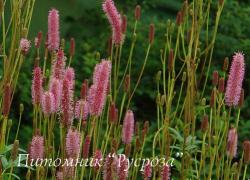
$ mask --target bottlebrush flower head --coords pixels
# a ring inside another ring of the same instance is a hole
[[[118,109],[116,107],[114,102],[112,102],[110,106],[109,113],[109,118],[111,123],[116,123],[118,119]]]
[[[42,72],[40,67],[35,67],[33,71],[33,75],[32,86],[31,90],[32,92],[32,99],[33,105],[36,105],[40,103],[41,101],[43,89],[42,87],[43,79]]]
[[[28,53],[31,46],[31,42],[27,39],[26,38],[22,38],[20,41],[20,46],[19,44],[22,54],[25,55]]]
[[[110,24],[111,24],[112,30],[113,43],[117,45],[121,44],[123,40],[122,31],[122,22],[121,17],[114,4],[113,0],[104,0],[102,7],[103,7],[103,11],[104,11],[108,19]]]
[[[128,169],[129,165],[127,159],[127,158],[124,154],[124,157],[120,156],[122,157],[118,158],[118,163],[119,161],[117,171],[118,179],[121,180],[126,180],[128,176]]]
[[[70,87],[73,91],[74,88],[75,80],[75,73],[73,68],[69,67],[65,70],[64,79],[68,79],[68,80],[70,83]]]
[[[42,98],[42,109],[45,115],[47,116],[55,112],[55,101],[54,94],[51,92],[44,92]]]
[[[117,175],[117,156],[114,154],[109,153],[106,158],[105,161],[103,175],[103,179],[106,180],[115,179],[115,178]]]
[[[2,112],[3,116],[7,117],[8,116],[11,104],[11,96],[12,92],[11,87],[9,83],[7,83],[4,87],[3,101],[2,105],[3,104]]]
[[[62,116],[61,120],[62,124],[66,127],[69,127],[71,124],[73,120],[73,92],[71,88],[71,84],[68,79],[64,79],[63,81],[62,88],[62,95],[61,106]]]
[[[107,94],[109,85],[109,81],[111,70],[111,62],[106,60],[102,60],[102,62],[96,65],[94,72],[93,79],[93,84],[90,88],[88,92],[88,96],[87,99],[89,103],[89,111],[91,115],[97,115],[97,116],[101,115],[103,108],[105,104]]]
[[[149,179],[152,175],[152,168],[150,164],[151,163],[147,163],[144,168],[144,173],[143,171],[144,179]]]
[[[231,128],[233,129],[230,129],[228,133],[227,148],[227,155],[231,158],[236,157],[237,151],[237,145],[238,139],[237,130],[235,128]]]
[[[33,135],[32,141],[30,147],[30,155],[31,159],[36,160],[39,158],[39,159],[43,159],[44,157],[44,138],[42,136],[38,135],[34,136]]]
[[[81,100],[83,99],[79,100],[76,102],[75,109],[75,118],[82,120],[86,120],[87,119],[89,110],[88,103],[86,100]]]
[[[125,115],[124,122],[123,120],[122,136],[122,140],[124,144],[129,144],[131,143],[134,132],[134,115],[132,111],[130,110],[128,110]]]
[[[61,102],[62,88],[61,81],[58,79],[54,78],[50,81],[50,85],[49,90],[54,96],[55,111],[59,111],[60,106]]]
[[[67,134],[66,137],[66,152],[68,156],[69,157],[74,158],[78,158],[80,151],[80,143],[81,139],[80,134],[77,130],[69,129]]]
[[[91,141],[91,138],[88,134],[85,139],[85,141],[82,148],[83,148],[82,153],[82,157],[85,159],[87,159],[89,154],[90,145]]]
[[[242,86],[243,81],[244,77],[245,69],[244,55],[242,53],[238,52],[239,53],[235,53],[235,56],[234,54],[232,64],[231,66],[227,83],[226,91],[225,96],[225,101],[228,106],[237,106],[239,102]]]
[[[51,51],[58,50],[59,48],[60,39],[59,34],[59,14],[57,10],[55,9],[53,9],[49,11],[48,20],[48,49]]]
[[[102,158],[102,154],[101,150],[96,150],[94,156],[93,160],[94,158],[94,162],[99,162]],[[93,166],[95,170],[98,170],[101,166],[100,167],[98,163],[94,163],[94,165]]]
[[[57,54],[57,58],[55,62],[53,62],[52,71],[52,78],[56,78],[60,80],[62,80],[64,76],[65,68],[65,59],[63,50],[60,49]]]
[[[162,180],[170,180],[171,173],[171,169],[169,165],[165,165],[162,167],[162,171],[161,174]]]

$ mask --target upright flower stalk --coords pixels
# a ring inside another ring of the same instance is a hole
[[[48,20],[48,48],[50,51],[54,51],[59,49],[60,38],[59,35],[59,14],[57,10],[56,9],[52,9],[49,11]]]
[[[242,53],[238,52],[233,56],[232,64],[230,70],[228,79],[227,84],[225,96],[225,101],[228,106],[237,106],[239,102],[240,98],[241,91],[242,87],[243,79],[244,79],[245,67],[244,56]]]
[[[122,31],[122,22],[121,17],[114,4],[113,0],[104,0],[102,7],[103,7],[103,11],[104,11],[108,19],[110,24],[111,24],[112,30],[112,39],[114,44],[119,45],[121,44],[123,40]]]

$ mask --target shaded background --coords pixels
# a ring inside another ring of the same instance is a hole
[[[95,54],[98,50],[101,54],[101,57],[106,57],[107,49],[107,44],[110,34],[110,28],[101,8],[101,0],[37,0],[34,11],[29,37],[33,41],[34,38],[38,31],[42,30],[45,36],[47,29],[47,15],[50,8],[54,7],[60,11],[60,21],[61,37],[65,38],[66,42],[66,56],[68,52],[69,41],[72,36],[76,41],[76,53],[72,65],[75,69],[76,73],[76,92],[79,96],[80,86],[81,82],[86,78],[90,78],[92,73],[93,68],[96,63]],[[147,41],[149,24],[153,22],[156,26],[156,39],[140,86],[135,96],[132,106],[136,113],[136,120],[142,121],[149,120],[151,124],[154,124],[155,118],[155,97],[156,85],[154,79],[156,73],[161,67],[159,55],[160,50],[163,46],[163,37],[165,32],[167,19],[171,19],[175,22],[175,17],[182,4],[182,0],[119,0],[115,0],[116,4],[121,12],[127,15],[128,21],[128,37],[125,42],[124,55],[123,61],[126,62],[130,41],[131,33],[134,21],[134,7],[139,3],[142,7],[142,17],[138,29],[138,41],[135,50],[136,55],[134,59],[135,77],[137,76],[145,54],[145,46]],[[224,58],[227,56],[231,58],[234,52],[239,50],[245,52],[247,68],[244,85],[246,96],[245,104],[241,114],[240,125],[241,131],[239,135],[241,141],[249,137],[250,121],[250,96],[248,96],[250,91],[249,72],[250,67],[248,58],[250,53],[250,30],[249,26],[250,22],[250,9],[248,1],[242,1],[228,0],[225,5],[220,24],[217,37],[213,59],[212,70],[216,69],[221,70]],[[17,121],[19,104],[23,102],[25,109],[22,120],[20,139],[20,145],[28,144],[31,138],[32,110],[31,95],[30,91],[32,74],[32,69],[34,62],[35,51],[34,48],[25,61],[20,76],[12,108],[11,116],[14,120],[13,133],[17,125]],[[207,97],[208,101],[211,87],[208,87]],[[208,86],[211,81],[210,76]]]

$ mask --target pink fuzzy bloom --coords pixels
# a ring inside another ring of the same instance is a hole
[[[27,39],[26,38],[22,38],[20,41],[20,46],[19,44],[22,53],[25,55],[27,54],[31,46],[31,42]]]
[[[55,112],[55,101],[54,94],[51,92],[44,92],[42,98],[42,109],[45,115],[47,116]]]
[[[117,45],[121,44],[123,40],[122,31],[122,21],[120,15],[115,6],[113,0],[105,0],[102,6],[103,6],[103,10],[105,13],[108,19],[110,24],[111,24],[112,30],[113,43],[115,43]]]
[[[125,156],[121,156],[118,158],[118,162],[117,165],[118,163],[117,173],[119,180],[126,180],[128,175],[128,171],[129,165],[127,159],[128,158],[124,155]]]
[[[82,158],[87,159],[89,155],[90,144],[91,142],[91,138],[88,134],[85,139],[85,141],[82,148],[83,148],[82,153]]]
[[[56,176],[56,180],[63,180],[64,179],[63,174],[63,172],[61,171],[57,171]]]
[[[115,178],[117,175],[117,162],[118,164],[117,160],[118,160],[116,155],[114,154],[109,153],[106,158],[105,161],[103,175],[103,179],[106,180],[111,180],[115,179]]]
[[[101,150],[96,150],[93,158],[94,160],[94,162],[93,166],[95,170],[97,170],[102,166],[97,162],[100,162],[102,159],[102,154]]]
[[[88,92],[88,97],[87,97],[89,104],[89,110],[91,115],[95,115],[100,116],[102,112],[103,108],[105,104],[107,94],[109,85],[109,81],[111,70],[111,62],[106,60],[103,60],[102,62],[96,65],[93,77],[93,84],[90,88]]]
[[[78,119],[82,120],[86,120],[88,116],[88,110],[89,112],[88,106],[88,102],[84,100],[80,100],[76,102],[75,109],[75,117]]]
[[[63,50],[60,49],[57,54],[57,60],[53,63],[52,70],[52,78],[56,78],[60,80],[62,80],[64,75],[65,67],[65,59]]]
[[[68,79],[69,83],[70,81],[70,86],[72,90],[74,89],[75,79],[75,74],[74,69],[69,67],[70,68],[68,68],[65,70],[64,79]]]
[[[59,48],[60,39],[59,34],[59,14],[57,10],[55,9],[53,9],[49,11],[48,20],[48,49],[51,51],[58,50]]]
[[[225,96],[225,101],[228,106],[237,106],[239,102],[242,86],[243,81],[244,77],[245,69],[244,55],[243,54],[239,52],[240,53],[235,53],[235,56],[234,54],[232,64],[231,66],[227,83],[226,91]]]
[[[143,171],[144,179],[149,179],[152,175],[152,168],[150,164],[151,163],[147,163],[144,168],[144,173]]]
[[[237,145],[238,139],[237,130],[235,128],[231,128],[233,129],[230,129],[228,133],[227,148],[227,155],[231,158],[236,157],[237,151]]]
[[[129,144],[131,143],[134,132],[134,115],[132,111],[130,110],[128,110],[125,115],[124,122],[123,120],[122,136],[122,140],[124,144]]]
[[[61,81],[58,79],[54,78],[50,81],[50,85],[49,90],[54,96],[55,110],[55,111],[59,111],[60,106],[61,102],[62,88]]]
[[[39,158],[41,159],[44,158],[44,138],[42,136],[36,135],[37,136],[33,136],[32,141],[30,147],[30,155],[31,159],[36,160]]]
[[[62,116],[61,120],[63,125],[66,127],[70,126],[73,120],[73,92],[71,88],[71,85],[68,79],[64,79],[62,85],[62,95],[61,106]]]
[[[171,173],[171,169],[169,165],[165,165],[162,167],[162,171],[161,174],[162,180],[170,180]]]
[[[43,81],[42,72],[40,67],[35,67],[33,71],[33,75],[32,86],[31,91],[32,89],[32,99],[33,105],[36,105],[40,103],[41,102],[41,98],[43,90],[42,85]]]
[[[68,156],[69,157],[74,158],[78,158],[80,151],[80,146],[81,138],[80,134],[77,130],[69,129],[66,137],[66,152]]]

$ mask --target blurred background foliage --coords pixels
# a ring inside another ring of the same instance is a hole
[[[47,30],[47,14],[50,8],[54,7],[60,11],[60,17],[61,37],[66,39],[66,55],[68,54],[69,42],[70,38],[74,37],[76,41],[76,53],[72,65],[75,69],[76,73],[76,91],[79,96],[81,82],[86,78],[90,78],[95,64],[96,64],[95,56],[97,51],[101,53],[102,58],[107,57],[107,43],[110,36],[110,28],[101,8],[102,0],[37,0],[30,31],[29,38],[33,41],[38,31],[42,30],[45,38]],[[143,60],[148,39],[148,29],[150,22],[156,25],[156,39],[141,83],[133,101],[133,109],[135,110],[136,120],[149,120],[152,125],[155,121],[155,92],[156,88],[155,79],[156,72],[161,68],[160,57],[160,50],[163,46],[167,20],[170,19],[175,22],[176,15],[182,4],[182,0],[124,0],[120,1],[116,0],[116,3],[119,8],[120,12],[127,15],[128,23],[128,32],[124,48],[122,61],[126,62],[130,45],[130,39],[134,21],[134,7],[139,3],[142,7],[142,17],[138,27],[138,38],[137,45],[135,49],[135,55],[133,59],[134,74],[132,80],[137,78],[139,70]],[[235,51],[243,51],[246,56],[247,69],[246,72],[246,78],[244,83],[246,95],[246,99],[244,107],[241,114],[241,125],[240,142],[249,137],[250,121],[250,95],[250,78],[249,73],[250,67],[248,58],[250,53],[250,30],[248,26],[250,23],[250,6],[247,0],[243,1],[227,0],[220,23],[213,60],[212,70],[219,70],[222,68],[223,60],[226,56],[231,57]],[[33,65],[34,63],[35,51],[33,47],[32,51],[25,60],[20,76],[11,112],[15,129],[17,124],[19,104],[23,103],[25,108],[22,120],[20,140],[22,144],[28,144],[23,142],[30,141],[31,137],[32,110],[31,95],[30,91]],[[209,100],[210,91],[207,91],[207,98]]]

